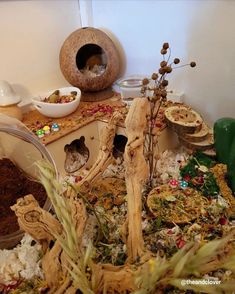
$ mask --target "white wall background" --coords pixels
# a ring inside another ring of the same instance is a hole
[[[62,75],[59,66],[59,51],[64,41],[71,32],[81,27],[81,23],[78,0],[74,0],[18,1],[4,1],[0,0],[0,80],[6,80],[12,84],[14,89],[25,99],[29,98],[33,95],[43,91],[56,88],[68,84]]]
[[[122,73],[123,75],[136,74],[150,74],[157,69],[161,60],[160,49],[163,42],[169,42],[172,49],[172,57],[179,57],[183,64],[194,59],[197,63],[197,67],[193,69],[189,68],[178,69],[169,76],[170,87],[185,93],[185,101],[202,113],[209,123],[213,123],[217,118],[225,116],[235,117],[235,1],[197,0],[171,0],[80,0],[81,15],[80,16],[78,0],[53,0],[15,1],[0,1],[0,79],[8,80],[26,97],[38,92],[62,86],[67,84],[59,68],[59,51],[63,42],[69,34],[81,26],[93,26],[104,30],[121,46],[125,68]]]
[[[169,76],[170,88],[185,92],[185,101],[203,114],[207,121],[211,123],[220,117],[228,116],[235,117],[235,5],[235,1],[211,1],[203,0],[193,1],[188,0],[182,1],[174,0],[170,1],[150,0],[92,0],[92,18],[91,22],[95,27],[110,31],[116,38],[122,46],[126,59],[126,67],[125,74],[150,74],[157,69],[161,60],[160,49],[163,42],[169,42],[172,49],[172,57],[179,57],[183,63],[193,60],[197,62],[197,68],[186,68],[178,69]]]

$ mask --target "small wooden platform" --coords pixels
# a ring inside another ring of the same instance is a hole
[[[111,99],[104,100],[101,102],[87,102],[81,101],[76,111],[68,116],[61,118],[49,118],[42,115],[36,110],[34,110],[24,114],[23,122],[30,130],[36,134],[37,130],[47,125],[50,126],[54,123],[57,123],[59,127],[59,131],[50,133],[39,140],[45,145],[53,142],[67,135],[96,120],[101,121],[108,122],[114,112],[118,110],[123,113],[125,118],[128,111],[126,104],[122,101],[119,93],[114,93],[114,95]],[[166,125],[164,113],[165,110],[168,105],[166,105],[161,107],[159,114],[155,123],[155,132],[160,134],[163,129],[165,129]],[[124,120],[119,122],[118,126],[124,127]]]
[[[22,121],[29,129],[35,133],[39,129],[41,124],[42,127],[46,125],[50,126],[54,123],[57,123],[59,126],[59,131],[55,132],[50,133],[39,140],[45,145],[46,145],[72,132],[77,130],[93,121],[98,120],[108,121],[113,113],[114,111],[118,110],[124,113],[127,112],[126,105],[122,101],[119,94],[115,94],[111,99],[108,99],[101,102],[80,102],[79,106],[75,112],[65,117],[61,118],[50,118],[46,117],[41,114],[36,110],[34,110],[24,114],[23,121]],[[124,124],[120,121],[120,125]]]

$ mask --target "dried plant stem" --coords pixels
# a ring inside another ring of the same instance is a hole
[[[169,48],[169,53],[168,57],[167,62],[168,63],[171,57],[171,48],[169,46],[168,50]]]
[[[149,176],[148,185],[151,189],[152,188],[152,184],[153,168],[153,147],[152,149],[153,143],[153,125],[154,121],[152,120],[155,106],[155,102],[150,102],[150,118],[149,125],[148,140],[147,159],[149,167]]]
[[[157,117],[163,101],[161,98],[159,101],[150,101],[150,119],[148,132],[146,135],[148,138],[147,155],[147,160],[149,167],[149,172],[148,185],[147,183],[148,190],[152,189],[153,185],[153,179],[156,172],[156,165],[155,154],[156,156],[155,148],[156,148],[154,140],[154,135],[153,131],[155,127],[153,124],[155,123]],[[157,102],[158,103],[157,110],[156,108]]]

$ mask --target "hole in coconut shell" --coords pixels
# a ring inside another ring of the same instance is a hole
[[[76,56],[76,61],[77,67],[81,73],[82,72],[85,76],[92,77],[99,76],[103,74],[105,71],[107,64],[107,58],[105,53],[103,49],[99,46],[95,44],[86,44],[79,49]]]

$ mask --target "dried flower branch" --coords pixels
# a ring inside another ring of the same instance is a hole
[[[146,140],[147,144],[146,149],[146,157],[149,167],[149,177],[147,185],[147,190],[152,189],[153,185],[153,180],[156,173],[156,152],[157,136],[154,132],[155,127],[155,123],[162,105],[167,99],[167,87],[169,83],[166,77],[175,69],[186,66],[195,67],[196,63],[193,61],[188,64],[173,66],[180,64],[180,58],[174,58],[173,62],[170,62],[171,56],[171,49],[168,42],[163,44],[160,52],[162,55],[163,59],[160,63],[160,66],[157,74],[156,72],[152,74],[151,79],[147,78],[143,78],[142,84],[141,93],[143,97],[147,97],[149,101],[150,106],[149,123],[148,129],[146,133]],[[168,54],[168,57],[165,56]]]

